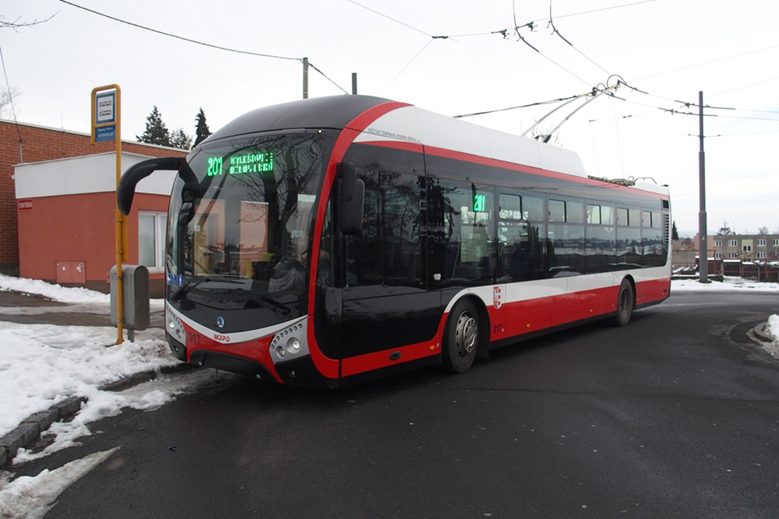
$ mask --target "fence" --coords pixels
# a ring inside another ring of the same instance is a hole
[[[710,278],[726,276],[740,277],[757,281],[774,282],[779,282],[779,261],[714,258],[714,251],[708,251],[708,274]],[[698,273],[699,250],[682,248],[673,250],[673,275],[678,278],[691,277],[696,277]]]

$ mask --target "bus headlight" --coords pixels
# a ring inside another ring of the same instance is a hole
[[[307,317],[277,332],[272,341],[269,348],[274,364],[278,362],[293,360],[309,353],[306,335],[307,328],[306,323]]]
[[[186,344],[186,336],[184,328],[180,318],[168,307],[165,312],[166,332],[180,342]]]

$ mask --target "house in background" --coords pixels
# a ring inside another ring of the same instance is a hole
[[[730,234],[728,235],[713,235],[707,236],[707,245],[709,257],[721,260],[732,259],[747,261],[779,261],[779,234],[768,234],[764,235],[756,234]],[[699,234],[694,237],[695,248],[699,250]]]
[[[116,182],[115,143],[111,141],[92,144],[88,134],[5,121],[0,121],[0,272],[54,282],[60,279],[65,286],[82,286],[105,292],[109,291],[108,277],[110,269],[115,263],[115,188]],[[156,172],[141,183],[128,224],[127,256],[129,264],[149,264],[152,295],[160,297],[163,283],[160,254],[164,231],[164,225],[173,172]],[[122,170],[149,157],[186,156],[188,152],[180,149],[122,141]]]

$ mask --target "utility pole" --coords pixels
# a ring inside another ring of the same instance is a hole
[[[357,73],[352,73],[352,95],[357,95]]]
[[[709,283],[708,276],[707,216],[706,209],[705,186],[705,162],[704,137],[703,92],[699,90],[699,140],[700,144],[699,159],[699,263],[699,283]]]
[[[303,99],[308,99],[308,85],[309,65],[309,61],[307,57],[303,57]]]

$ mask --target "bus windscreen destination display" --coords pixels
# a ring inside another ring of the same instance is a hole
[[[258,153],[249,153],[240,155],[236,155],[229,157],[227,173],[231,175],[235,175],[253,173],[258,173],[273,172],[273,152],[262,152]],[[223,168],[224,164],[223,157],[208,157],[208,169],[207,176],[213,176],[222,175],[224,171]]]

